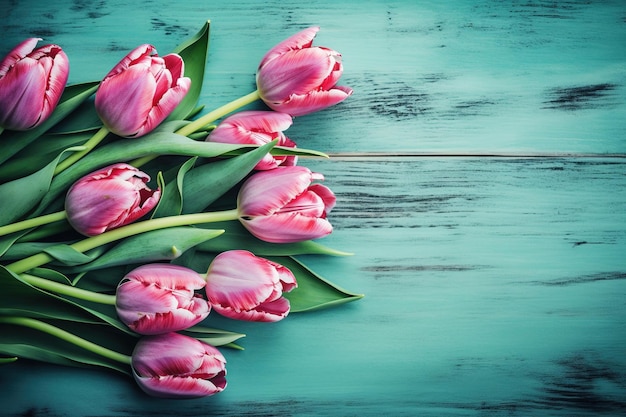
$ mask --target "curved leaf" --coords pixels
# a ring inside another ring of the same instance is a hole
[[[181,102],[168,117],[167,120],[184,119],[188,118],[195,110],[200,95],[205,74],[205,67],[208,56],[210,25],[210,21],[207,21],[199,31],[190,39],[186,41],[173,50],[173,52],[179,54],[183,59],[185,67],[185,76],[191,78],[191,84],[190,89],[183,100]]]
[[[269,257],[274,261],[290,269],[295,276],[299,287],[283,295],[290,301],[291,307],[291,312],[298,312],[311,311],[338,305],[361,299],[365,295],[350,292],[343,289],[315,273],[293,257]]]

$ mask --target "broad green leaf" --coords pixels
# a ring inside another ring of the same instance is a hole
[[[94,99],[91,98],[81,103],[73,112],[70,117],[67,117],[55,125],[49,132],[58,135],[66,135],[99,130],[103,124],[95,108]]]
[[[187,335],[203,341],[213,346],[221,346],[230,344],[246,336],[245,334],[237,333],[229,331],[198,326],[194,326],[182,332]]]
[[[45,362],[68,366],[91,367],[95,366],[109,368],[125,373],[129,372],[128,365],[105,357],[53,335],[40,330],[14,324],[0,323],[0,353]],[[123,355],[130,356],[137,340],[135,336],[121,333],[112,327],[105,325],[97,325],[55,320],[39,320],[95,344]]]
[[[243,179],[274,146],[277,141],[273,141],[239,156],[208,163],[195,167],[186,174],[183,184],[183,213],[195,213],[203,210]]]
[[[186,119],[194,112],[200,95],[205,74],[205,67],[208,56],[210,25],[208,20],[199,31],[194,36],[177,47],[173,52],[179,54],[182,58],[184,62],[184,76],[191,78],[191,87],[185,97],[169,116],[167,120]]]
[[[151,217],[152,218],[166,217],[181,214],[182,211],[183,199],[182,191],[185,174],[191,169],[192,169],[198,157],[194,157],[189,159],[185,162],[177,169],[175,181],[171,181],[162,186],[162,193],[158,204]]]
[[[84,264],[92,261],[93,258],[79,251],[68,245],[64,244],[59,244],[57,245],[51,246],[45,249],[44,252],[51,256],[56,260],[63,264],[71,266],[76,265]]]
[[[106,268],[113,266],[171,260],[176,258],[189,249],[201,243],[219,236],[224,231],[184,226],[186,227],[173,227],[146,232],[124,239],[100,256],[91,262],[86,264],[67,269],[68,274]]]
[[[97,90],[99,82],[89,82],[66,87],[59,102],[52,114],[45,122],[33,129],[21,132],[5,131],[0,138],[2,145],[2,152],[0,155],[0,164],[6,161],[30,143],[35,140],[57,123],[71,113],[85,100]]]
[[[197,250],[213,252],[217,253],[229,250],[238,249],[242,249],[250,251],[259,256],[288,256],[312,254],[339,256],[348,256],[352,254],[325,246],[313,240],[291,243],[271,243],[260,240],[252,235],[237,221],[224,222],[212,223],[210,227],[225,229],[224,233],[215,239],[204,242],[197,246]]]
[[[18,276],[7,270],[4,266],[0,265],[0,283],[2,287],[0,294],[0,315],[12,315],[37,318],[46,318],[96,324],[107,323],[127,333],[132,333],[117,317],[114,306],[104,305],[98,305],[82,301],[79,303],[64,297],[41,290],[25,282]]]
[[[12,158],[1,165],[0,166],[0,175],[1,183],[29,175],[44,167],[58,156],[58,154],[68,148],[82,145],[92,136],[94,132],[88,132],[64,135],[56,135],[46,134],[23,149]]]
[[[315,273],[299,261],[292,257],[272,257],[269,258],[291,270],[294,274],[298,283],[298,287],[284,295],[290,302],[291,308],[291,312],[299,312],[310,311],[333,306],[357,300],[365,295],[350,292],[343,289]]]
[[[44,197],[49,189],[58,158],[38,171],[30,175],[0,185],[0,196],[4,196],[0,200],[0,225],[5,225],[10,223],[27,215]]]

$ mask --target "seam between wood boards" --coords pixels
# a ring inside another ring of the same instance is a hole
[[[492,153],[482,152],[475,153],[467,152],[458,153],[448,152],[434,152],[430,153],[426,152],[337,152],[327,154],[330,159],[335,160],[366,159],[374,159],[383,158],[387,159],[394,158],[479,158],[535,158],[542,159],[575,158],[622,159],[626,159],[626,153],[559,153],[555,152],[547,153],[536,153],[496,152]]]

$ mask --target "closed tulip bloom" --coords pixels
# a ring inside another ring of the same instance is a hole
[[[227,385],[226,377],[225,358],[216,348],[197,339],[176,333],[169,333],[161,335],[145,336],[140,339],[133,352],[131,362],[134,378],[143,391],[155,397],[172,398],[198,398],[216,394],[224,390]]]
[[[278,138],[278,146],[295,148],[296,144],[282,133],[292,125],[292,118],[289,114],[271,111],[242,111],[226,118],[209,134],[206,140],[211,142],[262,145]],[[297,160],[296,156],[273,156],[269,153],[255,166],[255,170],[266,170],[275,168],[280,165],[288,166],[295,165]]]
[[[311,27],[292,36],[276,45],[262,58],[257,71],[257,87],[260,97],[270,108],[296,116],[312,113],[343,101],[353,93],[350,87],[335,86],[343,72],[343,66],[341,60],[341,54],[329,48],[312,46],[315,35],[319,31],[319,27]]]
[[[125,137],[140,137],[150,132],[162,122],[175,108],[182,100],[189,90],[191,83],[190,78],[184,76],[184,62],[178,54],[169,54],[162,57],[157,56],[154,46],[145,43],[133,50],[106,75],[96,92],[95,107],[106,128],[117,135]]]
[[[220,314],[229,318],[240,320],[264,322],[274,322],[282,319],[288,315],[290,308],[289,300],[282,296],[284,292],[288,292],[297,286],[295,277],[289,269],[279,264],[257,256],[245,250],[230,250],[219,254],[215,257],[210,266],[207,275],[206,293],[212,308]]]
[[[47,45],[34,49],[40,38],[28,38],[18,45],[0,62],[0,126],[6,129],[19,130],[27,130],[37,126],[49,118],[59,101],[64,90],[69,74],[69,60],[64,51],[57,45]]]
[[[148,335],[167,333],[186,329],[198,323],[207,317],[210,311],[210,305],[201,295],[195,292],[204,288],[206,283],[203,277],[191,269],[177,265],[156,263],[141,266],[134,269],[125,276],[117,287],[116,298],[116,308],[119,318],[131,329],[139,334]]]
[[[281,167],[268,171],[259,171],[246,180],[240,189],[238,196],[238,209],[240,221],[253,235],[262,240],[274,243],[284,243],[295,242],[319,238],[332,233],[332,225],[327,219],[327,215],[336,203],[336,197],[330,189],[323,185],[312,181],[324,179],[321,174],[311,172],[308,168],[299,166]]]
[[[66,195],[65,206],[67,220],[76,231],[87,236],[93,236],[130,223],[138,219],[149,212],[158,203],[161,193],[160,189],[152,190],[145,184],[151,179],[147,174],[127,164],[119,163],[101,169],[85,176],[73,184]]]

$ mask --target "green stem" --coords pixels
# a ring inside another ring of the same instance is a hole
[[[115,305],[116,301],[115,295],[102,294],[78,288],[32,275],[26,274],[21,274],[21,278],[26,282],[38,288],[50,291],[59,294],[65,295],[76,298],[101,304],[111,305]]]
[[[74,243],[69,246],[78,251],[82,252],[131,236],[149,231],[171,227],[225,221],[232,220],[236,220],[239,216],[237,209],[216,212],[187,214],[152,219],[127,225]],[[20,274],[34,268],[45,264],[53,260],[51,256],[42,252],[20,260],[6,266],[6,268],[15,273]]]
[[[0,317],[0,323],[4,323],[23,326],[44,332],[65,341],[96,354],[109,359],[126,364],[131,364],[131,357],[109,349],[79,337],[62,329],[39,320],[23,317]]]
[[[230,102],[212,111],[190,123],[184,126],[174,133],[186,136],[195,132],[201,128],[206,126],[218,119],[238,109],[259,99],[260,98],[258,90],[255,91]]]
[[[83,144],[84,149],[80,151],[74,153],[58,164],[55,169],[54,174],[55,176],[79,160],[83,157],[93,149],[108,135],[109,131],[106,127],[101,127],[88,141]]]
[[[7,235],[19,231],[63,220],[66,218],[66,212],[64,211],[57,212],[29,219],[3,226],[0,226],[0,236]]]

